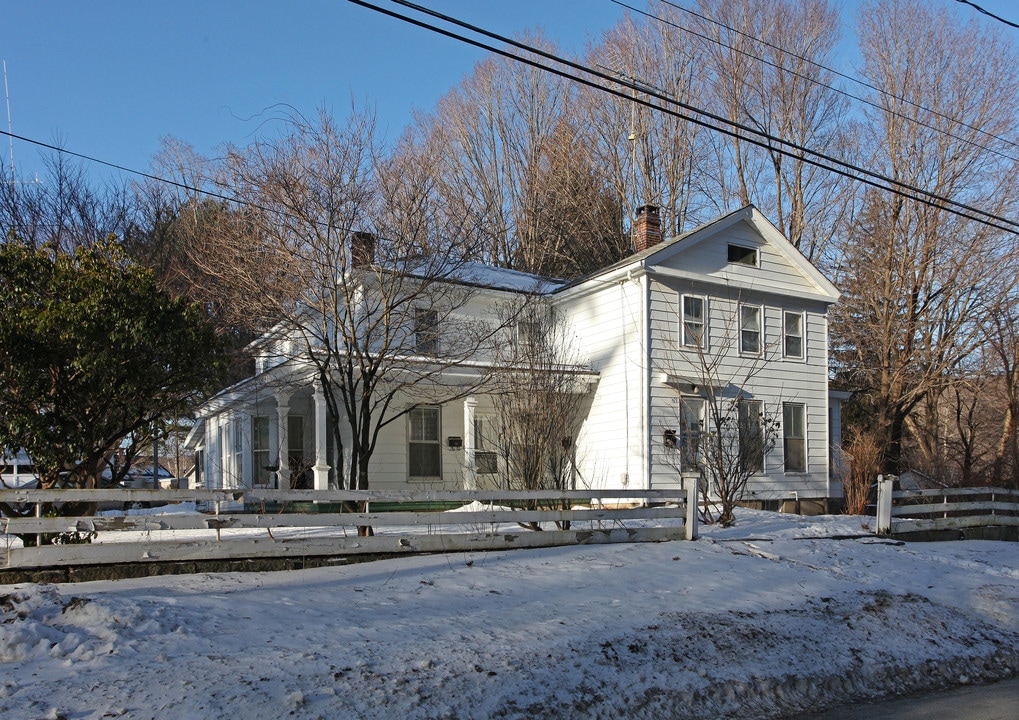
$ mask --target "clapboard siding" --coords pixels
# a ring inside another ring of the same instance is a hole
[[[663,375],[703,380],[707,371],[731,393],[737,392],[764,403],[765,413],[781,421],[784,401],[805,404],[807,439],[807,473],[784,472],[781,430],[775,447],[765,459],[765,472],[751,481],[749,490],[761,499],[780,499],[793,491],[806,497],[824,496],[827,491],[828,460],[827,327],[825,303],[781,295],[772,289],[781,284],[771,278],[794,277],[792,272],[770,272],[776,261],[765,262],[766,256],[762,250],[762,268],[747,268],[758,275],[757,282],[770,288],[767,292],[736,290],[727,285],[683,280],[672,277],[652,277],[650,283],[650,417],[651,487],[675,487],[679,479],[676,451],[666,448],[661,435],[665,429],[679,429],[679,389],[661,382]],[[707,297],[708,348],[703,355],[682,346],[679,299],[684,293]],[[762,307],[764,352],[758,357],[739,353],[738,307],[743,303]],[[803,359],[783,358],[784,311],[804,313],[805,351]],[[676,264],[690,269],[686,254],[677,253]],[[725,254],[727,242],[719,242],[715,250]],[[700,244],[690,249],[711,256]]]
[[[600,288],[597,292],[583,293],[564,298],[562,306],[573,327],[577,346],[592,369],[600,374],[589,412],[577,440],[577,461],[581,477],[579,481],[593,488],[647,487],[644,478],[645,436],[645,416],[643,400],[646,328],[643,284],[632,281],[625,281]]]
[[[677,464],[675,451],[664,447],[663,431],[678,428],[681,378],[702,378],[702,358],[681,344],[680,297],[691,293],[707,299],[707,350],[713,375],[732,393],[763,401],[766,414],[781,419],[783,402],[801,402],[806,408],[808,468],[806,473],[784,473],[782,439],[766,459],[766,472],[750,488],[759,497],[781,498],[794,491],[807,498],[827,492],[828,457],[827,310],[839,294],[755,208],[744,208],[672,241],[665,242],[591,276],[555,289],[515,286],[520,294],[481,289],[456,311],[460,316],[496,323],[506,304],[523,302],[523,296],[543,296],[556,306],[572,332],[571,354],[597,378],[584,406],[586,413],[574,443],[580,488],[640,489],[681,487],[688,478]],[[400,418],[382,430],[371,466],[372,488],[463,488],[465,449],[449,447],[449,436],[467,437],[462,399],[441,404],[442,477],[425,482],[408,480],[407,418]],[[253,412],[243,392],[221,396],[205,408],[205,444],[210,486],[239,474],[229,454],[220,461],[231,426],[231,416]],[[764,352],[757,358],[739,353],[739,303],[749,303],[762,308]],[[805,321],[805,357],[783,358],[783,315],[785,311],[803,313]],[[305,416],[305,439],[309,457],[314,449],[314,416],[307,376],[304,388],[291,400],[291,412]],[[756,248],[759,262],[753,266],[727,262],[729,244]],[[495,412],[491,399],[479,391],[477,415],[492,417]],[[470,361],[482,364],[495,358],[480,353]],[[270,392],[265,414],[272,418],[275,405]],[[397,409],[422,399],[398,398]],[[482,487],[491,478],[477,478]]]
[[[709,280],[717,282],[730,282],[755,289],[788,295],[819,292],[818,286],[790,262],[786,254],[768,243],[746,222],[738,222],[719,234],[685,247],[683,242],[679,243],[680,251],[668,258],[660,260],[660,266],[703,276]],[[733,244],[757,249],[759,253],[759,267],[751,267],[728,262],[728,244]]]

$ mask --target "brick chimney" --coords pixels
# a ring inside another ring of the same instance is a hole
[[[637,208],[633,232],[634,251],[638,253],[658,244],[662,241],[660,212],[659,207],[650,204]]]
[[[362,268],[369,267],[374,264],[375,258],[376,241],[375,236],[371,233],[358,231],[353,233],[351,239],[351,263],[354,268]]]

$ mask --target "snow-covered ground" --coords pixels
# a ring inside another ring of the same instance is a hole
[[[5,718],[401,718],[659,718],[778,717],[861,698],[1013,676],[1019,673],[1019,553],[1014,543],[974,541],[904,545],[874,537],[831,539],[864,534],[867,517],[805,518],[744,510],[732,528],[705,527],[698,542],[595,546],[403,558],[323,569],[261,574],[208,574],[78,584],[0,586],[0,717]]]

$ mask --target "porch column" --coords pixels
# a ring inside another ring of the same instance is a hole
[[[215,467],[214,471],[216,479],[215,486],[218,490],[226,487],[226,465],[227,459],[225,437],[224,415],[220,414],[215,417],[215,428],[217,448],[216,456],[214,460]]]
[[[280,489],[289,489],[289,480],[290,476],[289,465],[288,438],[287,434],[288,428],[289,400],[291,396],[289,393],[276,393],[276,400],[277,405],[276,414],[276,424],[270,424],[270,434],[275,428],[275,438],[270,437],[271,447],[275,447],[277,451],[275,462],[277,468],[275,488]]]
[[[464,449],[465,453],[464,472],[465,489],[475,491],[478,487],[477,479],[476,456],[477,440],[475,436],[475,419],[477,403],[476,397],[472,395],[464,399]]]
[[[313,395],[315,422],[315,465],[313,469],[315,490],[328,490],[328,481],[329,469],[327,453],[327,414],[324,393],[321,383],[316,380],[313,385]]]

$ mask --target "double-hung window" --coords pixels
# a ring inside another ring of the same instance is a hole
[[[805,412],[805,404],[786,402],[783,406],[783,435],[784,463],[786,472],[806,472],[807,466]]]
[[[304,417],[299,415],[288,415],[287,420],[287,433],[286,438],[287,444],[285,465],[280,470],[281,478],[284,483],[289,483],[282,486],[297,489],[310,489],[312,485],[312,463],[305,451],[305,434]]]
[[[438,355],[438,317],[436,311],[423,308],[416,308],[414,314],[414,350],[417,355]]]
[[[240,487],[243,482],[243,462],[244,430],[241,418],[235,418],[232,423],[231,427],[232,433],[231,442],[232,464],[231,462],[232,482],[231,487]]]
[[[413,479],[437,479],[441,477],[440,413],[438,407],[419,407],[410,411],[408,432],[409,476]]]
[[[740,352],[744,354],[760,355],[762,351],[762,308],[756,305],[740,304],[739,309],[740,341]]]
[[[703,296],[681,295],[681,307],[682,315],[681,319],[682,341],[683,346],[706,349],[705,335],[707,302]]]
[[[492,444],[485,432],[490,423],[488,419],[476,416],[474,420],[475,446],[475,467],[477,474],[481,475],[498,474],[498,453],[489,448]]]
[[[681,467],[682,471],[696,470],[698,460],[701,438],[704,429],[705,399],[696,397],[682,397],[680,411],[680,433],[679,442],[681,454]]]
[[[254,486],[265,486],[269,485],[270,441],[270,434],[269,417],[257,416],[252,418],[252,477]]]
[[[783,329],[783,353],[785,358],[803,359],[805,350],[804,317],[802,312],[786,312],[784,314]]]
[[[737,408],[738,450],[740,463],[744,469],[753,473],[763,472],[764,468],[765,444],[766,440],[763,425],[763,403],[758,400],[740,399]]]

